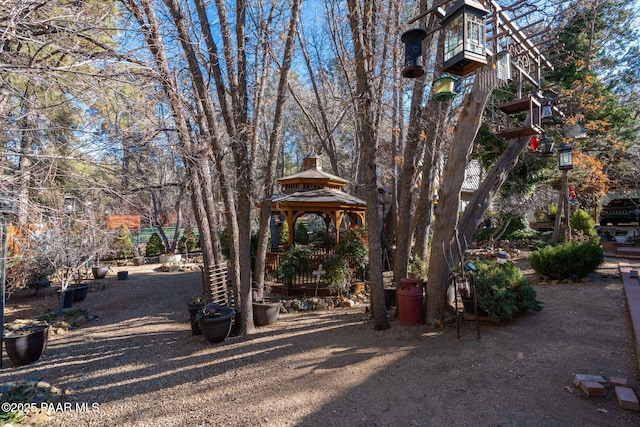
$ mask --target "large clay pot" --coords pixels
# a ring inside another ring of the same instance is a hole
[[[98,267],[92,267],[92,274],[95,280],[96,279],[103,279],[105,278],[108,271],[108,267],[106,266],[102,266]]]
[[[220,306],[216,310],[216,316],[205,317],[199,320],[199,325],[204,337],[208,342],[217,343],[225,340],[228,336],[231,330],[232,322],[235,316],[235,311],[232,307]]]
[[[90,286],[90,284],[79,284],[81,285],[76,285],[69,288],[74,290],[73,291],[73,302],[78,302],[82,301],[87,297]]]
[[[254,324],[257,326],[264,326],[269,325],[275,323],[278,317],[280,312],[281,302],[279,301],[263,300],[265,301],[253,301],[253,312]]]
[[[6,351],[10,359],[15,366],[23,366],[37,361],[42,355],[46,347],[48,339],[48,335],[49,325],[40,325],[38,326],[31,326],[26,330],[11,331],[5,335],[4,340]]]

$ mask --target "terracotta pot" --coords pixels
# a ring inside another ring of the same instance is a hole
[[[108,271],[108,267],[104,266],[99,266],[101,267],[92,267],[92,274],[95,280],[96,279],[103,279],[105,278]]]

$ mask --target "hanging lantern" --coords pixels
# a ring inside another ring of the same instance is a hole
[[[540,140],[539,151],[540,155],[544,157],[552,156],[555,143],[554,143],[553,139],[552,139],[548,137],[545,137]]]
[[[558,159],[558,166],[560,170],[568,170],[573,169],[573,146],[565,144],[562,144],[558,149],[559,156]]]
[[[414,28],[402,33],[401,40],[405,45],[405,55],[404,66],[401,73],[403,77],[410,78],[417,78],[422,76],[425,72],[424,66],[422,60],[422,41],[426,36],[426,31],[421,28]]]
[[[497,75],[499,81],[505,83],[511,80],[511,58],[509,53],[507,50],[503,50],[496,55],[495,63],[497,68]]]
[[[446,14],[441,23],[445,32],[443,70],[452,74],[464,76],[468,74],[487,63],[486,54],[486,15],[490,12],[478,2],[473,0],[459,0]]]
[[[447,74],[444,74],[439,77],[433,81],[434,99],[439,101],[443,101],[451,99],[455,97],[457,93],[455,91],[455,85],[458,79],[454,77]]]
[[[551,104],[550,101],[546,101],[546,103],[542,105],[541,114],[541,124],[548,124],[553,122],[553,109]]]

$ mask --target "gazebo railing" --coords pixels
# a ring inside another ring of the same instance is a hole
[[[312,275],[313,271],[317,270],[320,264],[326,266],[329,259],[334,256],[333,252],[322,249],[313,252],[310,257],[305,260],[305,265],[300,265],[298,269],[299,272],[296,276],[292,284],[295,285],[312,284],[316,284],[316,276]],[[275,281],[275,271],[277,270],[286,254],[286,252],[267,252],[265,262],[265,280]],[[325,284],[321,278],[320,285]]]

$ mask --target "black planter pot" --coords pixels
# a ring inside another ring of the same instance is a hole
[[[269,325],[275,323],[280,313],[281,301],[274,301],[266,300],[264,301],[254,301],[252,305],[253,305],[253,312],[254,324],[257,326],[264,326]]]
[[[74,293],[75,295],[74,288],[72,287],[68,287],[64,292],[58,291],[58,294],[59,298],[63,298],[63,308],[72,308],[74,299]]]
[[[200,328],[198,321],[196,321],[195,317],[199,310],[200,310],[205,307],[203,306],[205,305],[188,305],[188,309],[190,317],[190,323],[191,327],[192,335],[202,335],[202,331]]]
[[[33,326],[29,327],[28,331],[13,331],[8,333],[4,338],[4,342],[7,354],[12,362],[15,366],[21,366],[36,362],[42,355],[47,345],[49,325]]]
[[[128,271],[121,271],[117,272],[117,280],[127,280],[128,278]]]
[[[199,320],[199,325],[204,337],[208,342],[217,343],[225,340],[228,336],[231,330],[232,322],[235,316],[235,311],[232,307],[221,306],[216,309],[217,316],[213,317],[205,317]]]
[[[95,280],[96,279],[103,279],[105,278],[108,271],[108,267],[104,266],[100,267],[92,267],[92,274]]]
[[[82,301],[87,297],[90,286],[89,284],[80,284],[82,285],[77,285],[72,287],[73,291],[73,302],[80,302]]]

